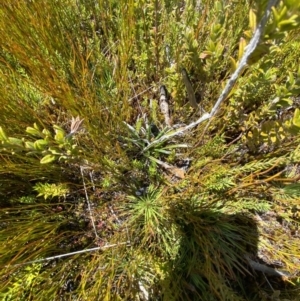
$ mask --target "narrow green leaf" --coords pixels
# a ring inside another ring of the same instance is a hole
[[[25,143],[25,147],[26,149],[35,150],[34,143],[29,141],[26,141]]]
[[[250,9],[249,12],[249,26],[253,32],[255,31],[257,24],[256,15],[252,9]]]
[[[56,133],[54,138],[57,142],[61,143],[64,142],[66,135],[65,131],[60,126],[56,125],[53,126],[53,127],[55,131],[55,133]]]
[[[56,156],[52,154],[49,154],[45,156],[40,160],[41,165],[42,164],[47,164],[52,162],[56,160],[57,157]]]
[[[61,153],[59,149],[54,147],[49,147],[49,151],[54,155],[61,155]]]
[[[4,142],[7,142],[8,140],[8,138],[2,127],[0,127],[0,140]]]
[[[300,110],[297,108],[294,113],[293,119],[293,123],[296,127],[300,128]]]
[[[17,138],[9,137],[7,142],[11,144],[11,145],[23,147],[23,142],[22,140]]]
[[[40,131],[35,128],[31,127],[27,127],[26,129],[26,133],[31,134],[29,135],[41,137],[42,136]]]
[[[40,140],[36,140],[34,143],[34,148],[37,150],[46,150],[44,149],[48,146],[48,142],[42,139],[38,139]]]

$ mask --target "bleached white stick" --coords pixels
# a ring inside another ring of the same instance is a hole
[[[122,245],[128,245],[131,243],[127,242],[123,242],[121,243],[106,245],[101,247],[97,247],[88,249],[85,249],[68,253],[54,256],[49,257],[35,260],[13,265],[14,266],[20,266],[22,265],[35,263],[47,261],[55,259],[57,259],[74,255],[83,253],[96,251],[98,250],[102,250],[115,247]],[[5,266],[8,267],[8,266],[9,265]]]
[[[247,44],[246,50],[237,68],[230,78],[225,87],[211,111],[210,114],[210,120],[203,131],[202,138],[212,119],[212,117],[217,113],[218,109],[222,102],[226,99],[230,92],[233,88],[237,80],[244,69],[247,65],[248,60],[251,55],[255,50],[259,44],[260,40],[269,17],[271,12],[271,8],[277,4],[278,0],[269,0],[265,13],[258,25],[252,38],[248,45]]]
[[[149,144],[143,151],[144,152],[153,146],[180,134],[194,127],[208,119],[212,120],[210,119],[217,113],[218,109],[221,104],[227,97],[234,86],[239,76],[242,72],[246,66],[250,55],[254,52],[257,47],[259,43],[265,27],[268,19],[271,13],[271,8],[277,4],[278,0],[269,0],[266,10],[260,22],[259,23],[251,40],[247,46],[246,50],[237,68],[228,81],[226,85],[210,113],[206,113],[197,120],[182,128],[169,134],[166,134],[158,139]],[[209,127],[209,122],[204,131]]]

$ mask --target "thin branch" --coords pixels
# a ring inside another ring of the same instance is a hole
[[[128,99],[128,102],[130,102],[135,99],[139,96],[144,94],[148,91],[155,88],[156,86],[156,84],[153,84],[149,86],[149,87],[138,94],[137,94],[134,96]],[[169,77],[167,76],[166,76],[162,78],[161,81],[162,82]]]
[[[290,275],[289,273],[284,271],[280,271],[276,269],[269,267],[263,264],[261,264],[257,262],[252,260],[247,256],[244,257],[247,259],[247,260],[252,269],[258,271],[262,272],[262,273],[274,276],[289,277]]]
[[[109,208],[111,212],[115,218],[117,222],[119,225],[120,227],[122,224],[122,223],[115,213],[111,205],[109,205]],[[127,225],[125,224],[126,233],[127,235],[127,240],[129,244],[130,242],[130,237]]]
[[[141,93],[137,94],[129,99],[128,98],[128,102],[130,102],[135,99],[139,96],[142,95],[148,91],[152,89],[153,89],[154,85],[153,85],[148,88],[142,91]]]
[[[100,247],[98,247],[87,249],[82,250],[68,253],[54,256],[49,257],[26,262],[14,265],[12,266],[18,266],[35,263],[47,261],[55,259],[57,259],[83,253],[96,251],[98,250],[102,250],[115,247],[122,245],[129,244],[128,242],[123,242],[121,243],[108,245]],[[8,267],[7,265],[6,267]]]
[[[93,177],[93,173],[94,171],[90,172],[89,173],[90,177],[93,188],[93,192],[94,191],[96,190],[94,181]]]
[[[168,93],[165,86],[163,84],[160,88],[160,97],[159,101],[160,109],[162,113],[164,116],[166,125],[170,127],[172,122],[170,116],[169,104],[168,97]]]
[[[130,85],[131,87],[135,95],[134,99],[135,98],[138,99],[136,91],[133,84],[132,85],[132,80],[130,76],[131,75],[128,75],[130,80],[129,79]],[[140,112],[143,113],[143,111],[141,107],[140,103],[138,100],[137,104]]]
[[[247,65],[248,60],[251,55],[255,50],[259,44],[261,38],[263,34],[265,27],[270,15],[272,6],[273,8],[279,0],[269,0],[265,13],[262,18],[258,25],[252,38],[248,45],[247,44],[246,50],[238,66],[238,67],[232,75],[218,99],[211,111],[210,114],[211,115],[210,120],[206,126],[200,139],[203,137],[206,131],[209,126],[213,116],[216,114],[221,104],[227,97],[233,88],[240,75],[244,69]]]
[[[242,72],[246,66],[249,58],[252,53],[254,52],[258,45],[271,12],[271,8],[277,3],[277,0],[269,0],[269,2],[265,13],[263,17],[258,25],[254,34],[249,44],[247,45],[246,50],[238,66],[238,67],[232,75],[224,89],[221,94],[219,98],[214,106],[211,111],[211,116],[214,116],[218,109],[220,105],[227,97],[234,86],[239,76]]]
[[[149,159],[154,161],[158,164],[160,165],[166,170],[170,173],[181,179],[183,179],[185,176],[185,171],[182,169],[176,167],[172,165],[166,163],[158,159],[151,156],[149,156]]]
[[[90,214],[92,225],[93,226],[96,238],[99,238],[95,225],[93,216],[88,195],[85,182],[83,172],[83,168],[84,167],[80,166],[81,175],[82,177],[83,183],[85,194],[86,200],[88,205],[88,209]]]
[[[273,292],[274,294],[275,291],[269,281],[265,274],[263,273],[264,276],[268,284]],[[273,299],[273,298],[272,297],[272,299]],[[276,299],[277,299],[277,298],[276,297]]]
[[[206,113],[197,120],[189,124],[189,125],[171,133],[165,135],[154,141],[147,146],[143,151],[144,152],[153,146],[180,134],[181,134],[203,122],[208,119],[211,119],[215,115],[219,108],[221,104],[227,97],[233,88],[239,76],[242,72],[246,66],[250,55],[254,52],[258,45],[271,12],[271,8],[277,4],[278,0],[269,0],[265,13],[258,25],[252,38],[248,45],[244,54],[237,68],[230,78],[210,113]],[[211,121],[207,124],[201,137],[204,135]]]

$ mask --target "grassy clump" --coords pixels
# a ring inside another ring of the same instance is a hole
[[[273,12],[259,45],[225,102],[207,126],[203,123],[178,135],[172,136],[175,129],[182,128],[199,117],[189,98],[193,92],[202,110],[210,111],[230,76],[234,72],[265,9],[266,2],[244,1],[98,1],[52,0],[24,1],[0,4],[0,110],[1,282],[0,295],[3,300],[265,300],[284,298],[295,301],[299,295],[299,247],[297,242],[299,227],[299,80],[300,72],[297,64],[299,43],[299,4],[294,1],[282,1]],[[284,276],[270,275],[251,269],[249,258],[276,273],[276,267]],[[159,92],[163,84],[167,90],[168,110],[161,110],[162,96]],[[182,79],[181,70],[187,70],[189,85]],[[173,124],[165,124],[167,113]]]

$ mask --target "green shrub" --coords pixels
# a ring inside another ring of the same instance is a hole
[[[3,300],[206,300],[297,300],[299,296],[299,157],[300,127],[299,94],[300,70],[298,64],[300,29],[299,5],[297,0],[271,1],[178,1],[50,0],[33,1],[21,0],[0,4],[0,194],[1,282],[0,295]]]

